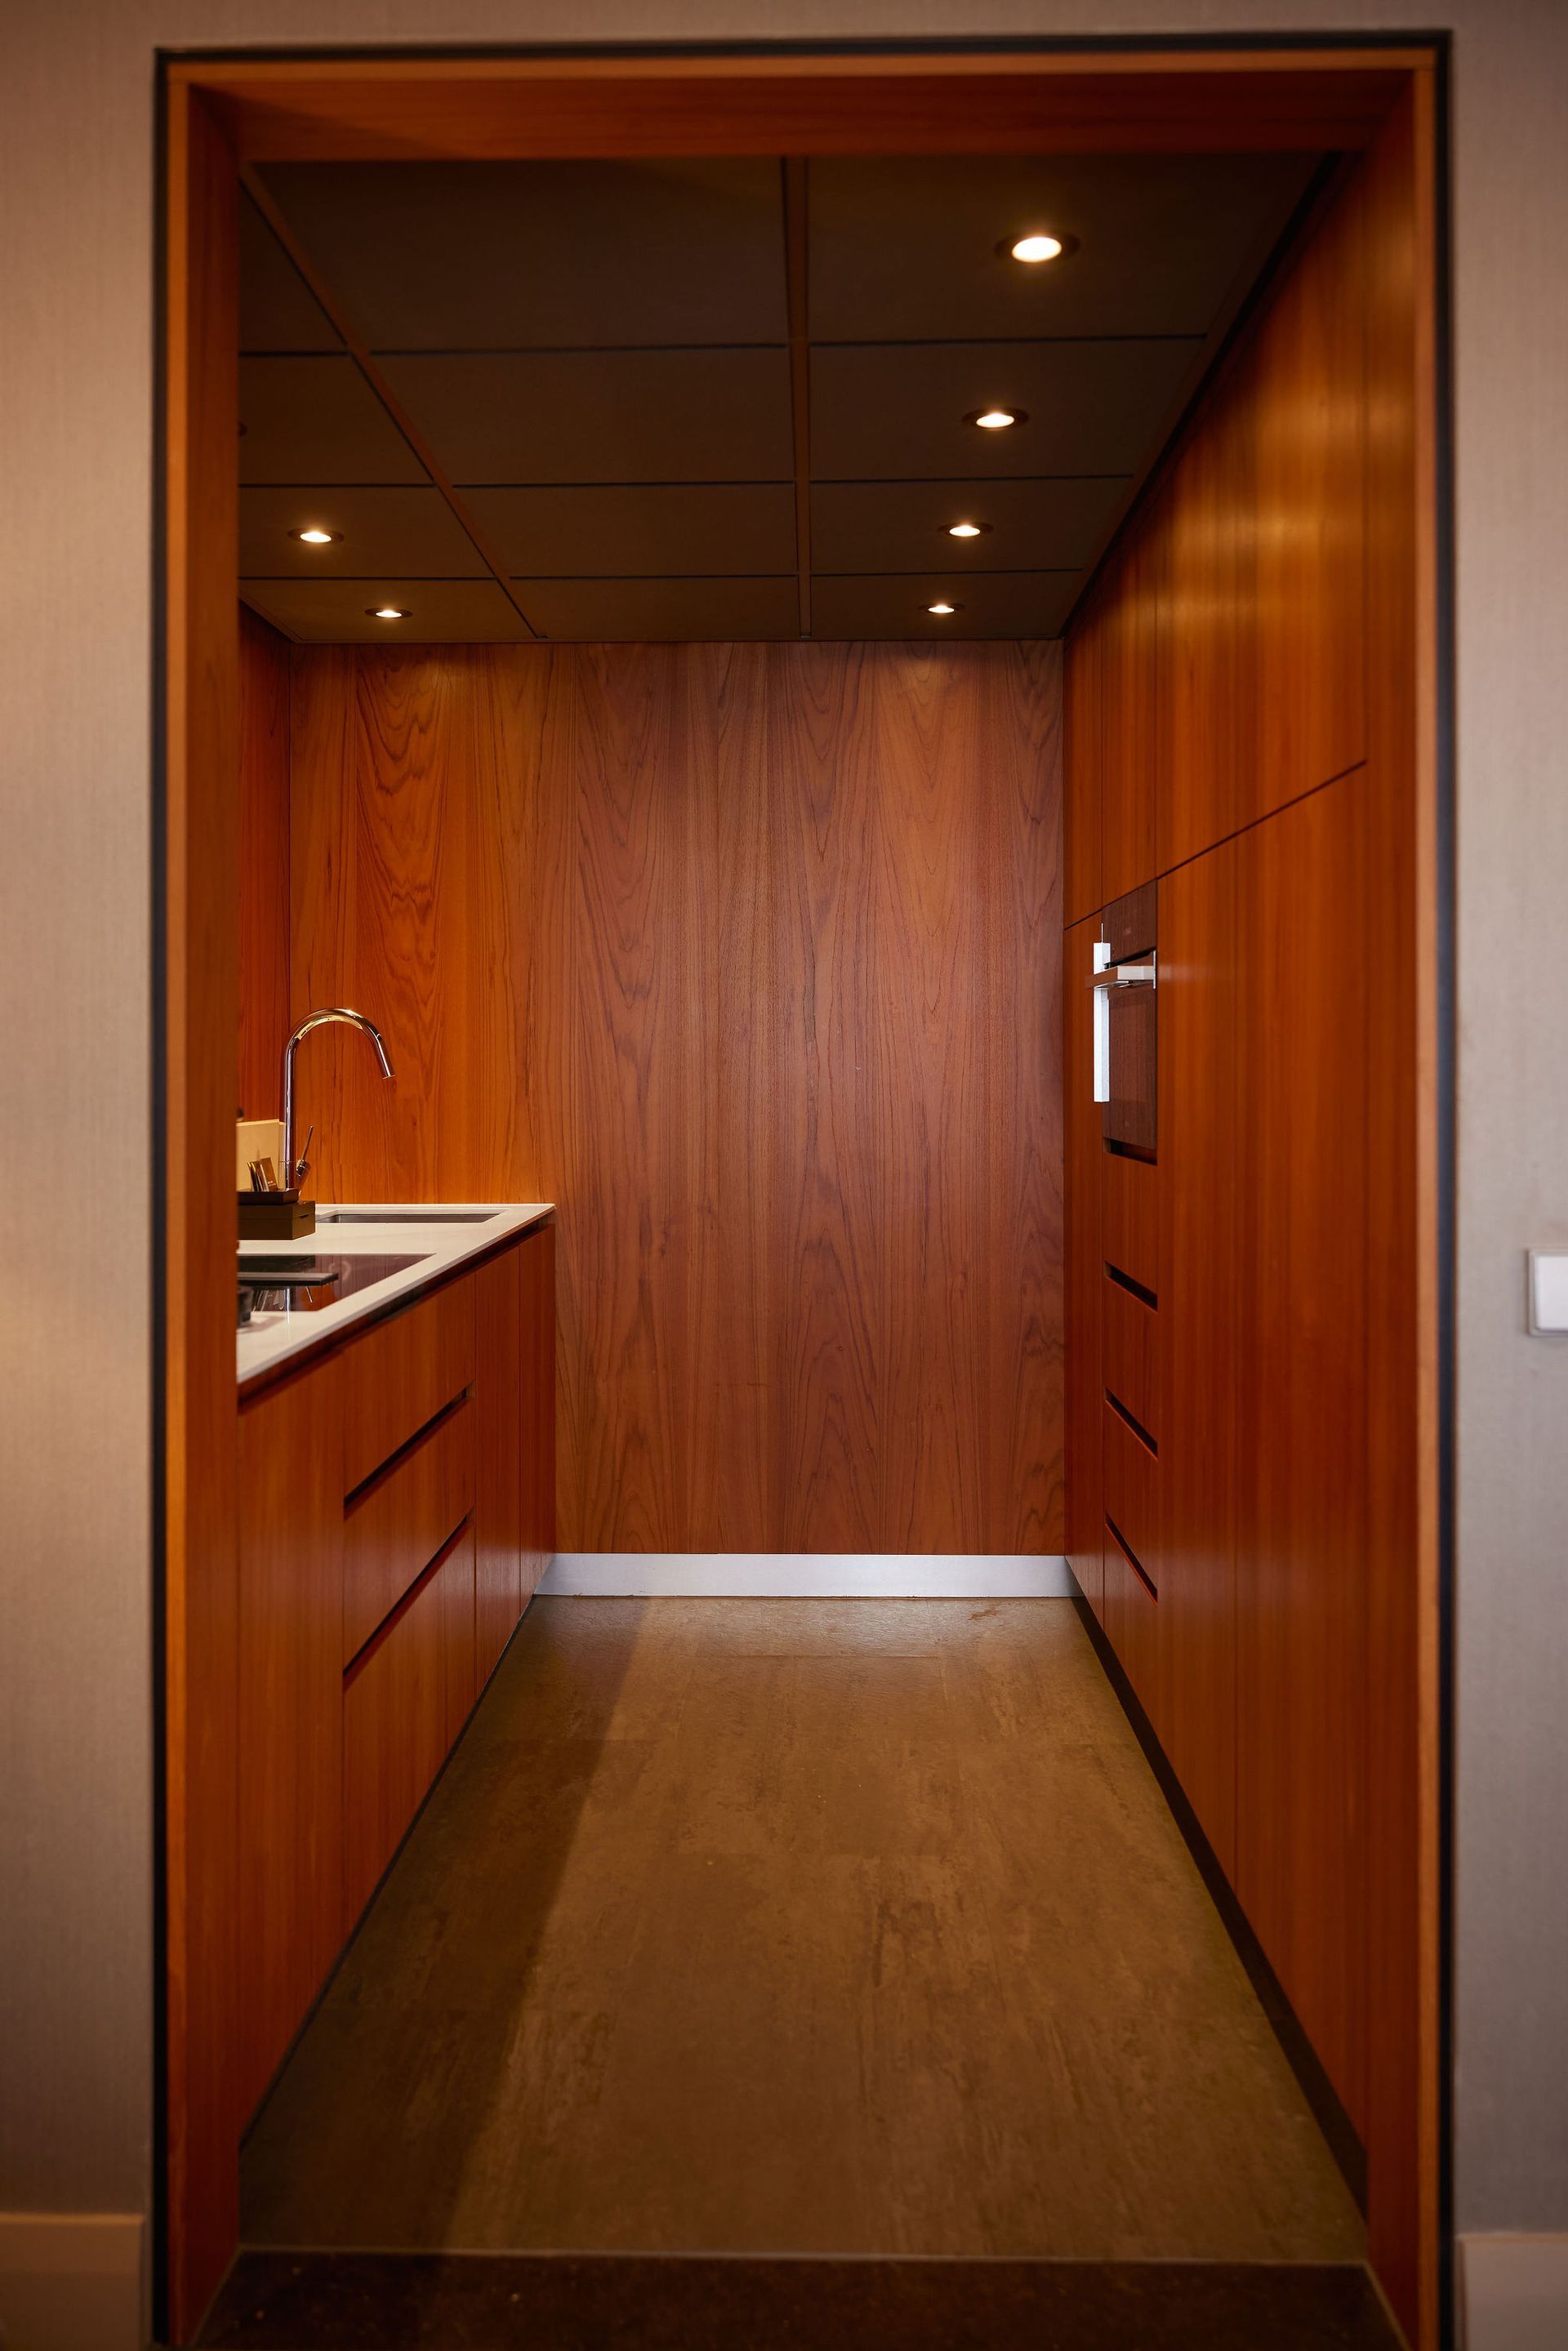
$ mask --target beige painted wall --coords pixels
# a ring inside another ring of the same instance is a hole
[[[144,2202],[149,2175],[151,1936],[149,1135],[153,46],[605,37],[757,37],[1427,26],[1431,0],[7,0],[0,36],[0,702],[5,854],[0,865],[0,2207],[103,2208]],[[1456,0],[1460,946],[1459,2218],[1468,2228],[1568,2223],[1568,1349],[1523,1335],[1521,1252],[1531,1242],[1568,1242],[1568,1019],[1550,960],[1523,983],[1524,957],[1555,945],[1568,882],[1568,472],[1560,456],[1568,377],[1568,7],[1561,0]]]

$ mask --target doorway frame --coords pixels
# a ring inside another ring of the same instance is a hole
[[[154,663],[155,2324],[172,2341],[188,2340],[226,2271],[237,2237],[238,2118],[231,2068],[236,1995],[232,1875],[237,1758],[237,1420],[228,1308],[233,1109],[237,1098],[237,219],[242,167],[283,161],[1364,147],[1396,105],[1413,94],[1422,250],[1417,259],[1416,997],[1421,1132],[1417,1139],[1417,1657],[1415,1661],[1419,1819],[1417,2175],[1409,2183],[1415,2241],[1402,2248],[1415,2299],[1399,2314],[1419,2351],[1451,2336],[1449,1896],[1452,1754],[1454,1102],[1451,465],[1448,457],[1447,48],[1433,40],[1312,37],[162,52],[159,57],[159,363]]]

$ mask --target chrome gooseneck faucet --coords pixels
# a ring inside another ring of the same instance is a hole
[[[369,1037],[378,1058],[383,1076],[390,1081],[393,1073],[380,1030],[368,1018],[350,1008],[336,1008],[314,1011],[300,1023],[287,1042],[283,1056],[282,1145],[285,1186],[297,1186],[308,1171],[308,1163],[302,1155],[297,1164],[294,1157],[294,1121],[293,1081],[295,1052],[302,1040],[312,1030],[323,1025],[339,1023],[355,1027]]]

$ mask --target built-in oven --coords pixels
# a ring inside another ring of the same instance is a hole
[[[1105,1147],[1152,1162],[1156,1153],[1157,1062],[1156,969],[1157,962],[1157,885],[1152,883],[1111,904],[1104,911],[1092,975],[1094,1040],[1094,1099],[1103,1105],[1103,1133]]]

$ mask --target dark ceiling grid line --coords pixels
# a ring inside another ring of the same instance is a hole
[[[800,636],[811,636],[810,444],[810,363],[809,321],[809,165],[804,158],[785,158],[781,164],[784,203],[786,293],[788,320]]]
[[[513,590],[509,576],[420,430],[398,399],[331,287],[328,287],[253,164],[241,163],[240,179],[249,197],[327,317],[368,385],[450,509],[508,602],[533,638],[541,636]]]

